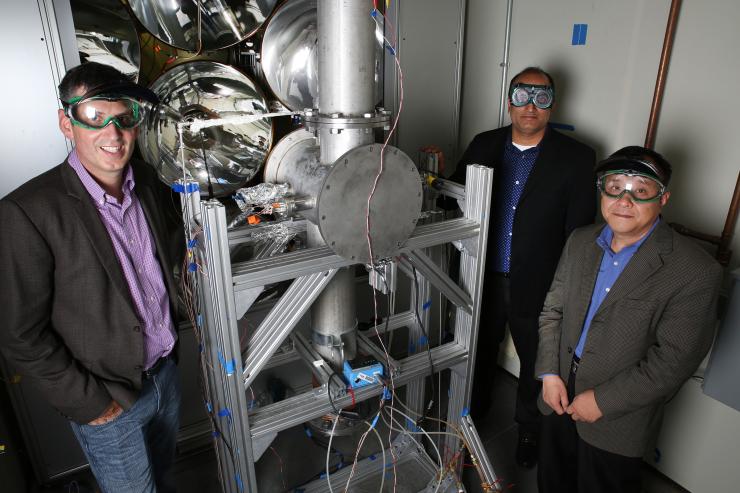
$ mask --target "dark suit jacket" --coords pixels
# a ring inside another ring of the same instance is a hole
[[[540,312],[565,241],[574,229],[593,222],[596,209],[596,181],[594,173],[595,154],[592,148],[558,132],[549,127],[542,141],[538,157],[526,183],[515,214],[511,247],[510,278],[511,310],[518,315],[536,317]],[[505,143],[512,130],[510,126],[478,134],[473,140],[462,157],[451,179],[464,184],[466,164],[481,164],[494,168],[494,196],[500,188],[500,174],[496,172],[503,159]],[[489,238],[488,266],[493,258],[493,238]],[[494,209],[491,217],[496,217],[500,212]]]
[[[71,166],[66,162],[31,180],[0,200],[0,261],[3,271],[0,293],[3,321],[0,331],[0,350],[15,369],[35,383],[52,405],[64,415],[80,423],[86,423],[99,416],[113,398],[126,409],[135,402],[140,391],[144,356],[142,331],[128,287],[108,234],[89,195]],[[176,214],[166,187],[160,183],[151,167],[143,163],[132,161],[136,185],[134,190],[140,201],[154,238],[158,257],[164,273],[171,304],[177,301],[176,287],[172,275],[172,235]]]
[[[659,423],[663,404],[697,368],[711,345],[716,317],[716,305],[722,270],[719,264],[692,241],[675,232],[662,220],[634,255],[595,314],[588,333],[576,379],[576,394],[592,388],[603,417],[592,424],[577,422],[578,435],[591,445],[607,451],[628,456],[641,457]],[[564,250],[540,319],[540,335],[535,375],[559,374],[564,381],[568,378],[570,364],[590,303],[603,252],[595,242],[604,225],[593,225],[574,231]],[[539,407],[544,414],[553,412],[539,396]]]

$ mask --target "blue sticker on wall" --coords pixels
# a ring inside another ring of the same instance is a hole
[[[586,45],[586,37],[588,28],[587,24],[574,24],[573,28],[572,41],[572,45]]]

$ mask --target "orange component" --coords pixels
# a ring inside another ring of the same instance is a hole
[[[248,224],[252,225],[260,223],[261,221],[258,215],[251,215],[247,217],[247,220]]]

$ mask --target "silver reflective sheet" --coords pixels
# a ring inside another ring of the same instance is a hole
[[[268,23],[263,38],[261,55],[262,69],[268,84],[278,99],[289,109],[295,111],[318,107],[318,61],[317,0],[291,0],[280,6]],[[381,72],[383,29],[376,27],[376,36],[378,43],[376,47],[375,80],[375,101],[379,102],[381,98]],[[368,22],[374,22],[370,16],[370,6],[368,12]]]
[[[177,48],[190,51],[197,51],[199,47],[199,24],[203,50],[213,50],[228,47],[252,35],[263,23],[273,9],[278,0],[129,0],[129,4],[134,13],[143,26],[156,37],[162,41]]]
[[[178,120],[186,122],[196,119],[219,119],[268,112],[265,98],[249,78],[231,66],[209,61],[193,61],[174,67],[154,82],[151,88],[161,99],[159,111],[151,111],[141,128],[138,143],[145,160],[154,166],[163,180],[170,185],[183,176],[181,164],[180,141],[177,126]],[[215,196],[228,195],[242,186],[257,174],[263,164],[272,141],[272,125],[269,119],[263,118],[250,123],[228,124],[206,128],[196,133],[183,129],[183,151],[187,174],[198,181],[202,195],[208,195],[209,178]]]
[[[138,79],[140,64],[140,50],[139,39],[133,21],[128,12],[119,0],[71,0],[71,6],[78,48],[81,62],[96,62],[111,66],[134,79]]]

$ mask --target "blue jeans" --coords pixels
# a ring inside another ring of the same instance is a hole
[[[103,493],[161,493],[176,492],[172,470],[175,454],[177,432],[179,427],[180,389],[179,377],[175,363],[171,359],[164,362],[156,374],[144,380],[140,396],[134,405],[109,423],[96,426],[71,422],[72,428],[88,460],[94,475]]]

